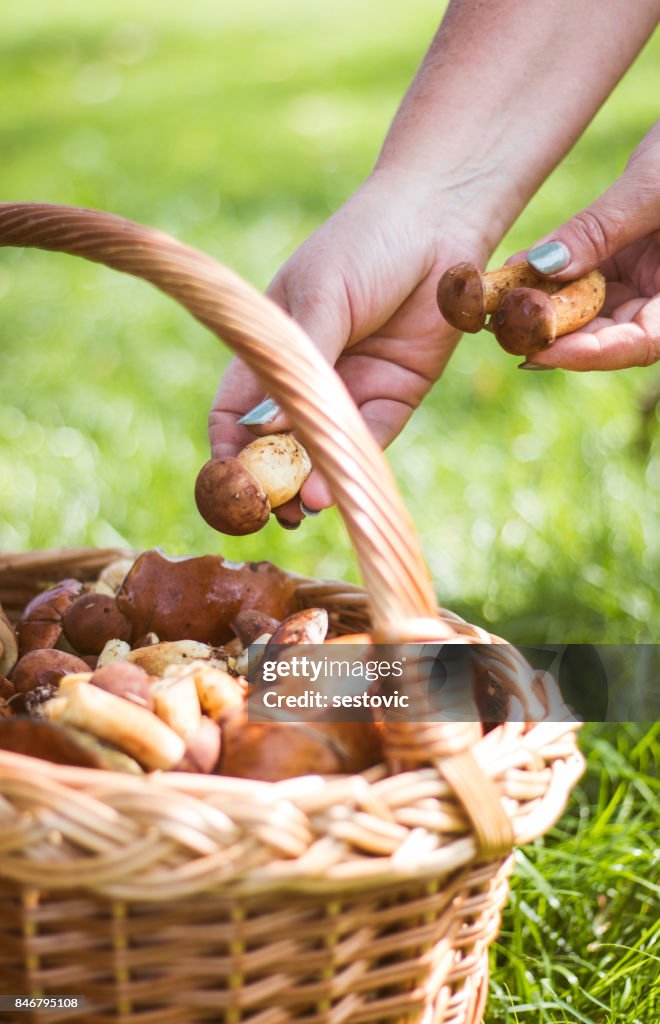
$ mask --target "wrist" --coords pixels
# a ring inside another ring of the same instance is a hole
[[[475,169],[463,174],[435,172],[386,159],[380,159],[360,190],[381,196],[381,201],[388,209],[397,208],[415,230],[414,225],[442,251],[450,250],[456,254],[456,260],[465,259],[484,265],[519,212],[513,206],[503,201],[503,186],[500,190],[488,174]]]

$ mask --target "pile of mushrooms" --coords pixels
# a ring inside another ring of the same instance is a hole
[[[324,643],[329,627],[325,609],[297,609],[295,578],[268,562],[238,563],[217,557],[170,558],[153,549],[132,560],[122,560],[109,565],[92,585],[66,578],[38,595],[26,607],[14,631],[6,615],[0,613],[0,748],[71,765],[134,773],[163,770],[226,774],[272,781],[301,774],[360,771],[382,759],[380,735],[375,722],[345,723],[248,722],[246,702],[251,651],[304,643]]]
[[[273,684],[287,700],[309,686],[309,679],[294,669],[301,644],[356,644],[356,659],[374,657],[369,634],[329,635],[329,614],[324,608],[299,608],[296,595],[297,579],[268,562],[237,563],[215,556],[169,558],[154,550],[110,564],[93,584],[66,578],[40,593],[25,608],[15,628],[0,611],[0,748],[64,764],[138,774],[153,771],[215,773],[271,781],[307,774],[357,773],[383,760],[382,719],[371,707],[347,721],[324,711],[304,722],[285,716],[248,715],[248,695],[258,694],[265,677],[262,662],[288,660],[293,670]],[[445,680],[442,693],[449,715],[456,720],[481,719],[485,731],[504,720],[537,720],[547,711],[536,692],[525,695],[471,660],[469,646],[449,645],[458,668],[453,690]],[[414,677],[401,682],[414,693]],[[371,692],[384,694],[380,680]]]

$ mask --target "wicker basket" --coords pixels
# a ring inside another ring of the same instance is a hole
[[[386,733],[387,764],[353,777],[304,777],[273,784],[222,777],[156,773],[142,778],[61,766],[0,751],[0,994],[85,996],[86,1008],[16,1012],[15,1021],[141,1024],[389,1024],[479,1024],[486,1000],[489,944],[497,933],[514,846],[536,839],[557,819],[584,764],[576,746],[576,722],[558,721],[552,681],[535,675],[518,652],[448,613],[439,613],[414,532],[386,465],[341,383],[297,325],[259,293],[214,261],[160,233],[105,214],[50,206],[0,204],[0,244],[37,246],[81,255],[145,278],[171,294],[241,354],[290,416],[314,461],[329,480],[356,550],[367,590],[336,582],[299,579],[299,603],[327,606],[336,631],[369,628],[380,641],[488,642],[489,669],[508,689],[532,688],[553,721],[502,724],[484,736],[478,723],[392,723]],[[0,600],[10,612],[22,608],[39,587],[69,574],[92,579],[118,552],[78,550],[7,556],[0,560]]]

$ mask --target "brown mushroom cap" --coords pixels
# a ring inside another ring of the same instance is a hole
[[[60,680],[64,675],[89,671],[87,664],[75,655],[53,649],[33,650],[22,657],[17,664],[12,675],[12,681],[17,692],[26,693],[40,687],[56,687]]]
[[[536,289],[518,288],[511,291],[504,297],[497,310],[493,313],[490,322],[497,340],[503,349],[511,354],[525,356],[531,355],[545,348],[554,341],[556,334],[556,313],[551,297]]]
[[[225,460],[211,459],[202,468],[195,483],[195,500],[200,514],[213,529],[229,535],[239,536],[257,532],[267,523],[272,508],[261,485],[247,468],[235,458]]]
[[[239,613],[230,623],[231,628],[242,645],[246,647],[253,643],[257,638],[267,633],[272,635],[280,625],[279,621],[257,609],[250,609]]]
[[[88,768],[99,767],[98,759],[90,749],[79,742],[77,736],[66,727],[44,720],[16,715],[0,721],[0,749],[35,757],[59,764]]]
[[[131,638],[132,627],[130,622],[118,608],[114,597],[100,593],[88,593],[80,596],[73,602],[64,615],[62,622],[66,638],[77,652],[87,655],[99,655],[108,640],[116,638],[127,641]]]
[[[58,644],[63,633],[62,620],[55,622],[26,622],[17,624],[17,633],[19,640],[19,653],[21,657],[34,650],[53,648]]]
[[[83,589],[83,584],[78,580],[71,578],[67,578],[60,581],[52,587],[38,594],[26,607],[23,613],[21,621],[60,621],[66,611],[74,600],[79,596]]]
[[[212,555],[190,558],[170,559],[155,549],[140,556],[127,576],[117,597],[118,608],[132,621],[135,637],[153,631],[162,641],[195,640],[214,646],[220,645],[231,638],[232,633],[229,623],[243,610],[257,608],[280,621],[295,609],[296,580],[269,562],[234,563]]]
[[[222,720],[222,747],[219,768],[220,774],[264,781],[276,781],[301,775],[316,774],[335,774],[341,771],[341,764],[336,750],[324,736],[307,725],[296,723],[267,723],[249,722],[244,709],[238,709]]]
[[[373,721],[350,722],[330,721],[314,723],[314,728],[334,744],[341,766],[339,771],[349,774],[359,773],[383,760],[384,756],[381,731]]]
[[[485,299],[482,272],[472,263],[460,263],[447,270],[438,283],[436,296],[439,309],[445,319],[452,326],[464,332],[476,333],[484,327],[486,316]]]
[[[329,619],[327,610],[322,608],[309,608],[296,612],[286,618],[273,633],[268,643],[269,650],[272,646],[306,643],[315,644],[323,644],[328,630]]]
[[[355,723],[330,722],[298,723],[269,723],[249,722],[245,708],[241,708],[227,714],[222,720],[222,749],[219,770],[221,774],[267,781],[274,781],[309,774],[353,774],[364,770],[382,760],[383,750],[379,728],[371,721]]]
[[[39,594],[26,606],[16,630],[19,642],[19,653],[21,657],[33,650],[56,646],[61,636],[63,616],[71,605],[83,591],[83,584],[78,580],[67,578]]]
[[[139,666],[126,662],[113,662],[95,670],[90,680],[91,684],[115,695],[134,702],[153,712],[155,705],[154,697],[151,691],[151,677]]]

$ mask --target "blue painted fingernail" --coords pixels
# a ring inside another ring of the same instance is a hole
[[[532,248],[527,255],[527,260],[534,269],[544,274],[553,274],[565,268],[571,261],[571,253],[563,243],[555,241],[551,241]]]
[[[281,411],[279,405],[273,400],[269,398],[264,400],[249,411],[237,421],[239,424],[248,426],[255,425],[263,425],[268,423],[275,419]]]
[[[548,371],[556,369],[550,366],[538,364],[532,362],[526,361],[518,365],[518,369],[524,370],[541,371]]]
[[[313,517],[317,516],[321,513],[322,509],[315,510],[311,509],[307,506],[300,500],[300,509],[303,514],[307,517]]]

